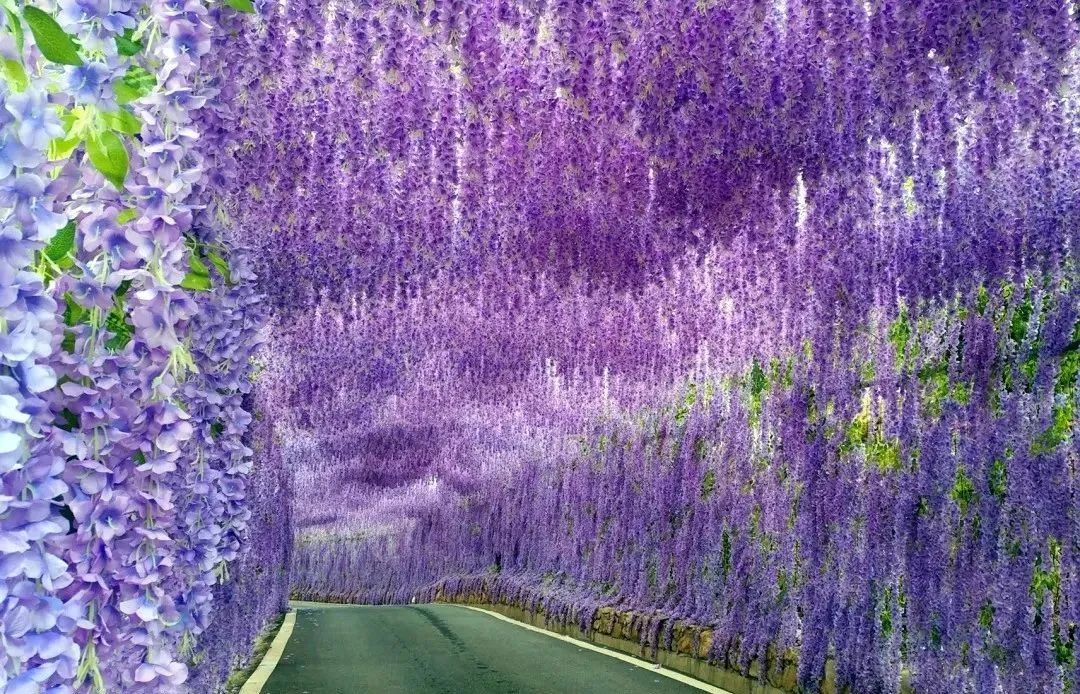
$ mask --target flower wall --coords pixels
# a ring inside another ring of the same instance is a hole
[[[741,669],[773,648],[795,651],[801,684],[813,691],[832,656],[841,682],[858,691],[896,691],[907,676],[919,691],[1072,691],[1077,685],[1080,564],[1076,423],[1078,341],[1076,15],[1069,2],[642,1],[321,2],[289,0],[237,38],[235,69],[246,89],[237,107],[240,167],[229,199],[259,253],[274,321],[269,340],[283,388],[276,417],[295,484],[293,594],[307,598],[386,602],[465,594],[481,585],[587,625],[591,609],[610,605],[695,621],[716,629],[712,657]]]
[[[278,458],[266,454],[269,427],[251,424],[258,400],[252,388],[256,351],[264,339],[265,308],[244,236],[218,201],[233,168],[227,69],[219,54],[255,7],[242,0],[211,6],[199,1],[27,2],[4,0],[0,20],[0,300],[0,692],[10,693],[214,691],[229,669],[247,658],[252,632],[285,606],[283,566],[290,540],[267,511],[288,506],[288,483]],[[231,614],[242,610],[249,623],[230,628]]]
[[[920,691],[1073,691],[1080,682],[1080,518],[1076,419],[1080,365],[1078,12],[1071,2],[780,0],[439,0],[206,4],[201,0],[0,0],[0,688],[5,692],[215,692],[291,591],[302,598],[396,602],[485,591],[586,625],[601,605],[647,613],[652,644],[668,639],[672,617],[712,628],[712,660],[743,670],[770,653],[794,653],[802,687],[815,691],[830,658],[853,691],[896,691],[905,677]]]

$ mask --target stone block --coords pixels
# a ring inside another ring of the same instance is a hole
[[[599,632],[606,635],[611,635],[613,631],[616,620],[616,614],[614,608],[610,607],[602,607],[597,611],[597,615],[594,621],[594,629]]]
[[[685,622],[676,622],[673,628],[672,635],[672,645],[674,651],[681,654],[692,655],[695,651],[694,642],[698,632],[697,628]]]
[[[699,635],[699,640],[698,644],[697,657],[703,660],[707,660],[709,656],[712,646],[713,634],[712,630],[706,629],[702,629]]]

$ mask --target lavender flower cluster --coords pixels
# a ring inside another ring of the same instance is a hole
[[[660,0],[424,0],[414,3],[223,0],[0,0],[0,692],[214,692],[291,590],[305,598],[389,602],[486,592],[585,625],[602,605],[651,615],[642,637],[656,645],[675,618],[712,628],[712,660],[745,670],[793,653],[802,688],[816,690],[832,658],[840,685],[856,691],[897,691],[906,679],[919,691],[1073,691],[1080,683],[1080,480],[1075,414],[1080,406],[1080,235],[1080,39],[1073,3],[1064,1]]]
[[[265,23],[238,31],[231,55],[239,168],[227,204],[252,242],[271,307],[275,437],[295,479],[293,591],[303,597],[388,602],[469,590],[481,582],[587,625],[587,612],[605,604],[695,621],[716,630],[712,657],[742,669],[771,652],[795,652],[802,686],[814,691],[830,657],[852,691],[896,691],[906,677],[921,691],[1073,691],[1080,681],[1080,483],[1076,445],[1080,143],[1077,16],[1069,2],[792,0],[768,2],[441,0],[401,3],[293,1],[267,8]]]
[[[229,174],[231,151],[219,130],[228,122],[227,101],[217,98],[222,72],[207,55],[236,29],[236,9],[255,10],[241,2],[211,8],[199,0],[61,0],[34,4],[4,0],[0,20],[0,332],[0,685],[3,694],[188,691],[189,667],[207,658],[229,664],[245,655],[249,641],[237,641],[210,652],[202,636],[211,622],[215,601],[250,601],[252,595],[229,593],[230,571],[248,538],[252,515],[280,502],[247,496],[252,467],[253,356],[263,341],[264,307],[247,254],[217,201]],[[280,610],[284,580],[254,600]],[[258,519],[255,534],[273,525]]]

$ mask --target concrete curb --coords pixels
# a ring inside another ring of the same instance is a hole
[[[240,690],[240,694],[260,694],[263,688],[279,662],[295,626],[296,616],[296,609],[290,609],[272,643],[262,660]]]
[[[650,662],[646,661],[578,639],[534,626],[490,610],[474,606],[449,603],[442,603],[480,612],[525,629],[540,633],[555,639],[571,643],[576,646],[615,658],[659,675],[664,676],[700,690],[714,694],[732,694],[728,691]]]

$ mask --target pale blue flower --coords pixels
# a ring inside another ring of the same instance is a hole
[[[22,143],[28,147],[44,151],[51,140],[64,135],[64,129],[54,109],[49,107],[47,97],[44,91],[31,87],[25,91],[9,96],[6,103],[7,111],[15,116],[18,130],[18,136]]]

